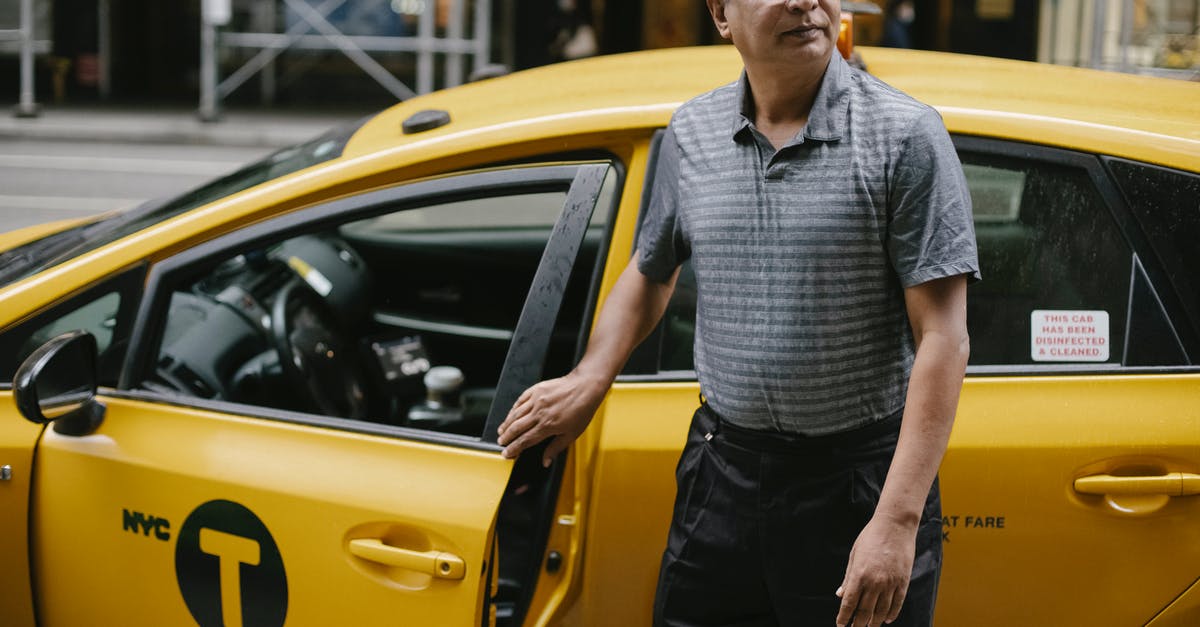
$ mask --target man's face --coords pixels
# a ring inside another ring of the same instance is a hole
[[[731,40],[747,64],[788,65],[827,61],[834,50],[840,25],[840,0],[707,0],[715,23],[722,37]]]

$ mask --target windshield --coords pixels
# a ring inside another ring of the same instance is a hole
[[[306,143],[280,150],[233,173],[210,182],[177,197],[152,200],[128,211],[107,215],[95,221],[52,234],[0,254],[0,288],[132,234],[152,225],[177,216],[185,212],[265,182],[340,156],[349,138],[368,118],[337,128]]]

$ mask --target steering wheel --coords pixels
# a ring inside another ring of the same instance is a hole
[[[365,391],[360,374],[347,345],[334,330],[336,326],[330,323],[331,317],[323,300],[305,283],[298,279],[293,279],[284,286],[277,296],[272,308],[270,336],[285,375],[305,396],[310,408],[324,415],[362,420],[366,418],[368,409]]]

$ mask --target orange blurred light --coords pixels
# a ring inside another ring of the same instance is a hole
[[[844,58],[849,59],[853,51],[853,13],[843,12],[841,15],[840,29],[837,41],[837,48]]]

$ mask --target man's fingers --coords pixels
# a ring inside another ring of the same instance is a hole
[[[540,430],[540,426],[530,414],[513,423],[503,435],[498,438],[497,443],[506,447],[505,457],[515,457],[523,450],[534,443],[527,443],[532,433]]]
[[[552,439],[550,443],[547,447],[543,455],[543,466],[549,467],[555,458],[561,453],[569,447],[574,438],[566,434],[560,434]]]
[[[505,419],[497,429],[498,434],[502,435],[511,427],[513,422],[521,418],[524,414],[528,413],[529,409],[527,402],[532,396],[531,391],[531,387],[521,394],[508,413]]]
[[[523,451],[537,444],[548,436],[541,425],[534,425],[522,432],[516,439],[506,446],[502,452],[503,457],[511,459],[518,457]]]
[[[505,419],[497,429],[497,433],[502,436],[509,430],[511,429],[514,423],[526,414],[528,410],[524,407],[514,406],[508,413]]]
[[[501,445],[506,445],[514,440],[531,427],[533,422],[533,417],[531,413],[527,411],[522,411],[511,415],[505,420],[506,426],[502,426],[498,431],[499,435],[497,442]]]
[[[907,585],[898,589],[892,597],[891,602],[891,606],[887,612],[886,623],[891,623],[897,620],[906,597]]]
[[[839,612],[835,622],[838,627],[845,627],[850,624],[851,619],[858,605],[858,594],[857,583],[844,583],[839,590],[842,601],[841,602]]]
[[[578,433],[586,423],[580,415],[584,410],[579,399],[572,392],[576,384],[564,377],[540,382],[521,394],[497,429],[497,442],[504,447],[503,456],[510,459],[517,457],[525,450],[549,438],[568,433]],[[551,441],[543,458],[543,462],[547,463],[569,446],[573,436]]]
[[[498,428],[498,442],[502,445],[515,439],[536,422],[534,413],[538,403],[533,402],[531,394],[524,402],[519,401],[510,411],[506,418]]]
[[[535,386],[526,389],[518,398],[514,403],[513,407],[514,409],[521,406],[525,404],[532,399],[534,391]]]
[[[896,591],[891,588],[882,589],[872,605],[873,609],[869,624],[873,627],[880,627],[885,621],[889,620],[889,614],[892,604],[892,599]]]
[[[875,590],[867,589],[860,598],[854,611],[853,627],[871,627],[878,624],[873,622],[876,603],[879,595]]]
[[[503,446],[509,445],[520,438],[529,431],[541,426],[541,422],[532,411],[526,411],[519,417],[512,421],[502,434],[497,438],[497,443]]]

